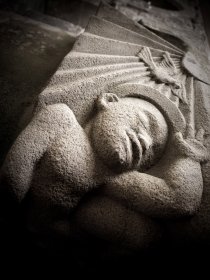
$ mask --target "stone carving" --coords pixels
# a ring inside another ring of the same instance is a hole
[[[153,60],[150,50],[148,47],[143,47],[139,54],[137,55],[141,58],[140,59],[144,61],[149,68],[152,76],[158,81],[162,83],[170,85],[172,93],[177,96],[185,103],[187,103],[186,94],[185,88],[183,84],[180,84],[178,76],[178,70],[175,65],[168,52],[163,53],[163,58],[160,63],[156,65],[154,61]]]
[[[119,11],[120,11],[134,20],[153,30],[153,31],[170,40],[180,48],[186,51],[186,53],[182,61],[183,66],[188,70],[190,74],[205,83],[209,84],[209,78],[210,72],[209,63],[206,63],[209,51],[208,43],[203,26],[203,20],[198,8],[198,4],[195,0],[190,3],[188,0],[172,2],[178,9],[173,10],[157,7],[154,1],[149,10],[145,7],[145,1],[140,0],[138,1],[131,1],[129,7],[122,3],[119,7]]]
[[[65,58],[47,87],[40,95],[33,119],[17,138],[8,154],[1,171],[1,186],[18,203],[26,202],[26,224],[29,230],[33,232],[70,238],[94,236],[129,249],[139,249],[149,245],[160,237],[163,229],[157,219],[170,220],[194,215],[200,206],[203,190],[202,172],[200,163],[208,160],[208,153],[204,143],[205,126],[198,126],[195,121],[195,109],[194,78],[184,70],[181,63],[185,53],[177,47],[159,37],[141,25],[137,25],[108,6],[103,4],[98,11],[98,17],[92,17],[84,33],[79,37],[72,50]]]

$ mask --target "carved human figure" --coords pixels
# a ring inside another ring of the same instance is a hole
[[[132,247],[140,248],[152,240],[151,236],[155,235],[157,226],[153,218],[173,218],[194,214],[198,208],[201,200],[203,186],[200,162],[206,159],[206,148],[202,145],[203,130],[199,130],[197,136],[190,135],[191,131],[188,127],[186,139],[180,132],[173,133],[161,112],[152,104],[140,98],[118,98],[114,93],[104,93],[96,100],[96,109],[91,120],[83,128],[77,121],[73,112],[67,105],[61,104],[49,105],[36,114],[29,124],[16,140],[7,156],[1,171],[1,184],[15,200],[21,203],[25,199],[30,201],[27,208],[28,218],[31,229],[41,232],[53,232],[67,236],[71,235],[72,228],[71,213],[74,217],[79,228],[104,239],[113,239],[117,242],[120,230],[126,244]],[[97,187],[98,192],[83,203],[82,199],[87,193],[91,193]],[[128,226],[122,230],[122,212],[126,213]],[[135,225],[136,240],[132,231]]]

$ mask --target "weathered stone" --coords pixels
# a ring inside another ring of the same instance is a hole
[[[92,17],[85,31],[76,41],[70,53],[68,53],[46,87],[40,94],[32,120],[15,141],[8,154],[1,170],[1,180],[2,190],[10,196],[19,204],[25,203],[25,224],[30,231],[45,236],[55,236],[64,239],[78,240],[78,236],[82,239],[91,241],[95,238],[107,243],[111,246],[134,252],[161,242],[165,236],[171,245],[176,238],[180,243],[187,239],[192,242],[204,241],[209,244],[210,225],[209,220],[209,152],[207,148],[210,144],[209,105],[209,86],[198,79],[205,80],[195,62],[196,71],[183,62],[190,56],[187,50],[174,45],[143,26],[134,22],[105,4],[101,4],[96,17]],[[194,55],[199,57],[199,51]]]
[[[206,60],[209,55],[209,48],[206,36],[203,27],[202,22],[202,18],[198,9],[197,5],[187,4],[187,1],[180,2],[180,9],[174,11],[169,9],[166,14],[165,10],[155,6],[151,6],[150,11],[140,10],[140,12],[137,8],[133,8],[137,5],[136,1],[133,2],[134,7],[130,7],[122,5],[119,10],[137,22],[141,22],[144,26],[148,27],[154,31],[157,32],[164,37],[167,38],[176,44],[183,45],[184,49],[188,51],[183,60],[183,64],[186,69],[193,75],[197,78],[209,84],[210,67],[208,61],[206,64]],[[139,1],[139,5],[145,5],[145,1]]]

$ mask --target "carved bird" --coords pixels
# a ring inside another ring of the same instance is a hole
[[[142,47],[141,51],[138,53],[138,57],[148,66],[152,77],[157,81],[165,84],[169,86],[170,86],[172,93],[181,99],[183,103],[187,103],[185,86],[181,83],[179,81],[177,77],[178,73],[178,70],[175,65],[168,52],[164,52],[163,55],[162,61],[159,63],[155,63],[151,54],[150,48],[146,47]]]

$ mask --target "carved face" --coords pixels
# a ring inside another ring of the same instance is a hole
[[[98,155],[103,161],[106,164],[112,168],[116,168],[120,170],[128,170],[133,169],[140,170],[148,167],[155,162],[156,159],[159,158],[162,153],[166,143],[168,134],[168,130],[166,122],[163,116],[155,106],[144,100],[137,98],[123,98],[119,99],[116,95],[108,93],[103,95],[98,99],[98,103],[99,112],[92,122],[91,138],[92,138],[93,145]]]

